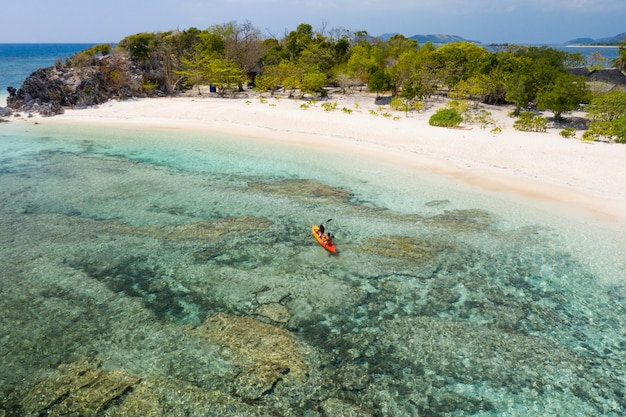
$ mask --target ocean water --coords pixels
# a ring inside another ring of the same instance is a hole
[[[626,412],[626,260],[623,255],[626,233],[617,226],[569,216],[562,217],[530,200],[472,189],[452,179],[356,154],[345,155],[307,145],[175,130],[112,129],[11,122],[0,126],[0,415],[349,416],[621,416]],[[323,222],[336,237],[338,256],[327,254],[311,237],[311,224]]]

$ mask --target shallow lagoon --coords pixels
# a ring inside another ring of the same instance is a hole
[[[167,130],[99,129],[10,123],[0,133],[1,292],[0,347],[0,415],[77,414],[94,415],[284,415],[305,416],[368,415],[384,416],[621,415],[626,411],[626,269],[620,251],[624,235],[607,226],[561,217],[533,202],[468,188],[456,181],[364,155],[348,155],[308,146]],[[331,218],[328,227],[335,235],[340,256],[330,256],[310,237],[310,225]]]

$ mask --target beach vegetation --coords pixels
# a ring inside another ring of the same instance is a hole
[[[176,71],[180,76],[184,78],[184,84],[197,88],[197,93],[201,95],[201,85],[206,84],[205,72],[204,70],[206,65],[208,65],[208,59],[198,48],[188,57],[182,57],[181,62],[182,68]]]
[[[354,110],[344,107],[340,110],[343,112],[347,114],[351,114],[353,111]]]
[[[377,66],[371,70],[367,85],[370,91],[377,93],[378,98],[383,91],[388,91],[392,89],[391,79],[389,75],[383,67]]]
[[[99,56],[105,56],[110,54],[112,50],[111,44],[107,43],[95,45],[87,49],[81,51],[73,55],[67,60],[66,65],[70,66],[81,67],[89,66],[94,64]],[[62,67],[60,59],[55,65],[58,68]]]
[[[142,32],[125,37],[113,48],[108,44],[97,45],[74,56],[68,62],[97,71],[101,65],[108,65],[110,70],[102,91],[121,89],[147,95],[191,90],[200,93],[203,86],[211,84],[220,94],[241,92],[246,88],[253,88],[262,93],[270,92],[272,96],[283,93],[291,98],[301,98],[307,95],[324,99],[337,88],[344,94],[350,94],[352,89],[367,89],[378,96],[389,94],[394,102],[392,109],[408,113],[420,102],[424,102],[435,96],[470,102],[477,109],[481,103],[515,105],[515,115],[534,109],[553,111],[555,120],[588,100],[583,81],[569,76],[566,65],[579,65],[582,57],[547,47],[507,45],[494,51],[471,42],[454,42],[436,46],[431,41],[420,45],[414,40],[398,34],[386,39],[369,36],[365,30],[351,31],[339,28],[314,30],[310,24],[302,23],[280,36],[272,35],[266,36],[249,21],[217,24],[202,30],[195,28],[153,33]],[[127,61],[114,69],[110,63],[102,63],[114,53],[126,53]],[[626,62],[626,50],[620,56]],[[464,111],[459,111],[462,117],[468,118]]]
[[[547,119],[541,115],[537,115],[532,112],[521,112],[515,121],[513,126],[515,130],[526,132],[546,132],[547,128]]]
[[[404,112],[406,116],[408,116],[408,112],[411,110],[411,106],[409,102],[404,100],[397,96],[394,96],[389,104],[389,105],[391,109]]]
[[[594,98],[587,107],[587,117],[590,119],[589,128],[583,135],[583,140],[598,140],[602,138],[613,140],[618,143],[626,143],[626,93],[619,91],[613,91],[608,93]]]
[[[576,133],[576,130],[572,127],[567,127],[559,132],[560,136],[567,138],[575,137]]]
[[[337,102],[325,102],[321,104],[321,105],[325,112],[326,111],[333,111],[337,109]]]
[[[590,97],[588,88],[584,78],[572,75],[568,73],[563,73],[557,75],[552,83],[539,90],[536,98],[538,110],[551,110],[554,114],[554,119],[558,121],[562,120],[562,114],[579,108],[581,103],[588,103]]]
[[[432,115],[429,120],[429,125],[433,126],[442,127],[447,127],[449,128],[458,127],[461,123],[463,119],[457,110],[453,108],[441,108]]]

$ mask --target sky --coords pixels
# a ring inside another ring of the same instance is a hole
[[[604,38],[626,32],[626,0],[359,0],[92,0],[28,0],[6,2],[2,8],[2,20],[0,24],[0,43],[115,43],[127,36],[141,32],[162,32],[174,29],[184,30],[193,27],[204,30],[215,24],[252,22],[267,37],[281,37],[302,23],[310,24],[315,31],[327,31],[338,28],[354,31],[364,30],[374,36],[390,33],[399,33],[408,37],[418,34],[436,34],[457,35],[465,39],[485,43],[548,44],[560,44],[576,38]]]

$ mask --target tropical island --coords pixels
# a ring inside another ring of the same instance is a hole
[[[115,47],[110,44],[97,45],[51,67],[38,70],[25,80],[20,89],[9,87],[8,108],[20,112],[37,112],[43,115],[59,114],[68,108],[82,108],[101,104],[109,100],[200,93],[203,85],[219,97],[235,97],[245,92],[264,95],[313,100],[329,100],[329,93],[346,95],[367,91],[374,94],[376,103],[408,115],[425,109],[432,98],[444,98],[452,103],[431,116],[430,123],[451,128],[480,117],[480,113],[468,111],[482,105],[510,105],[517,120],[515,128],[522,131],[545,131],[549,120],[541,112],[551,112],[553,125],[562,127],[562,136],[574,136],[577,130],[565,121],[564,115],[586,106],[588,122],[582,139],[626,142],[625,113],[626,77],[622,72],[626,66],[626,46],[620,48],[619,57],[615,59],[612,83],[595,86],[577,72],[587,66],[583,56],[545,47],[527,47],[507,45],[494,52],[468,41],[454,41],[436,46],[430,41],[420,45],[416,40],[397,34],[374,38],[365,31],[331,30],[316,33],[309,24],[302,24],[281,38],[266,38],[251,22],[240,24],[232,22],[201,30],[194,28],[157,33],[140,33],[123,38]],[[482,125],[498,130],[496,124],[489,122],[489,114],[482,113]],[[4,117],[12,110],[4,109]]]

